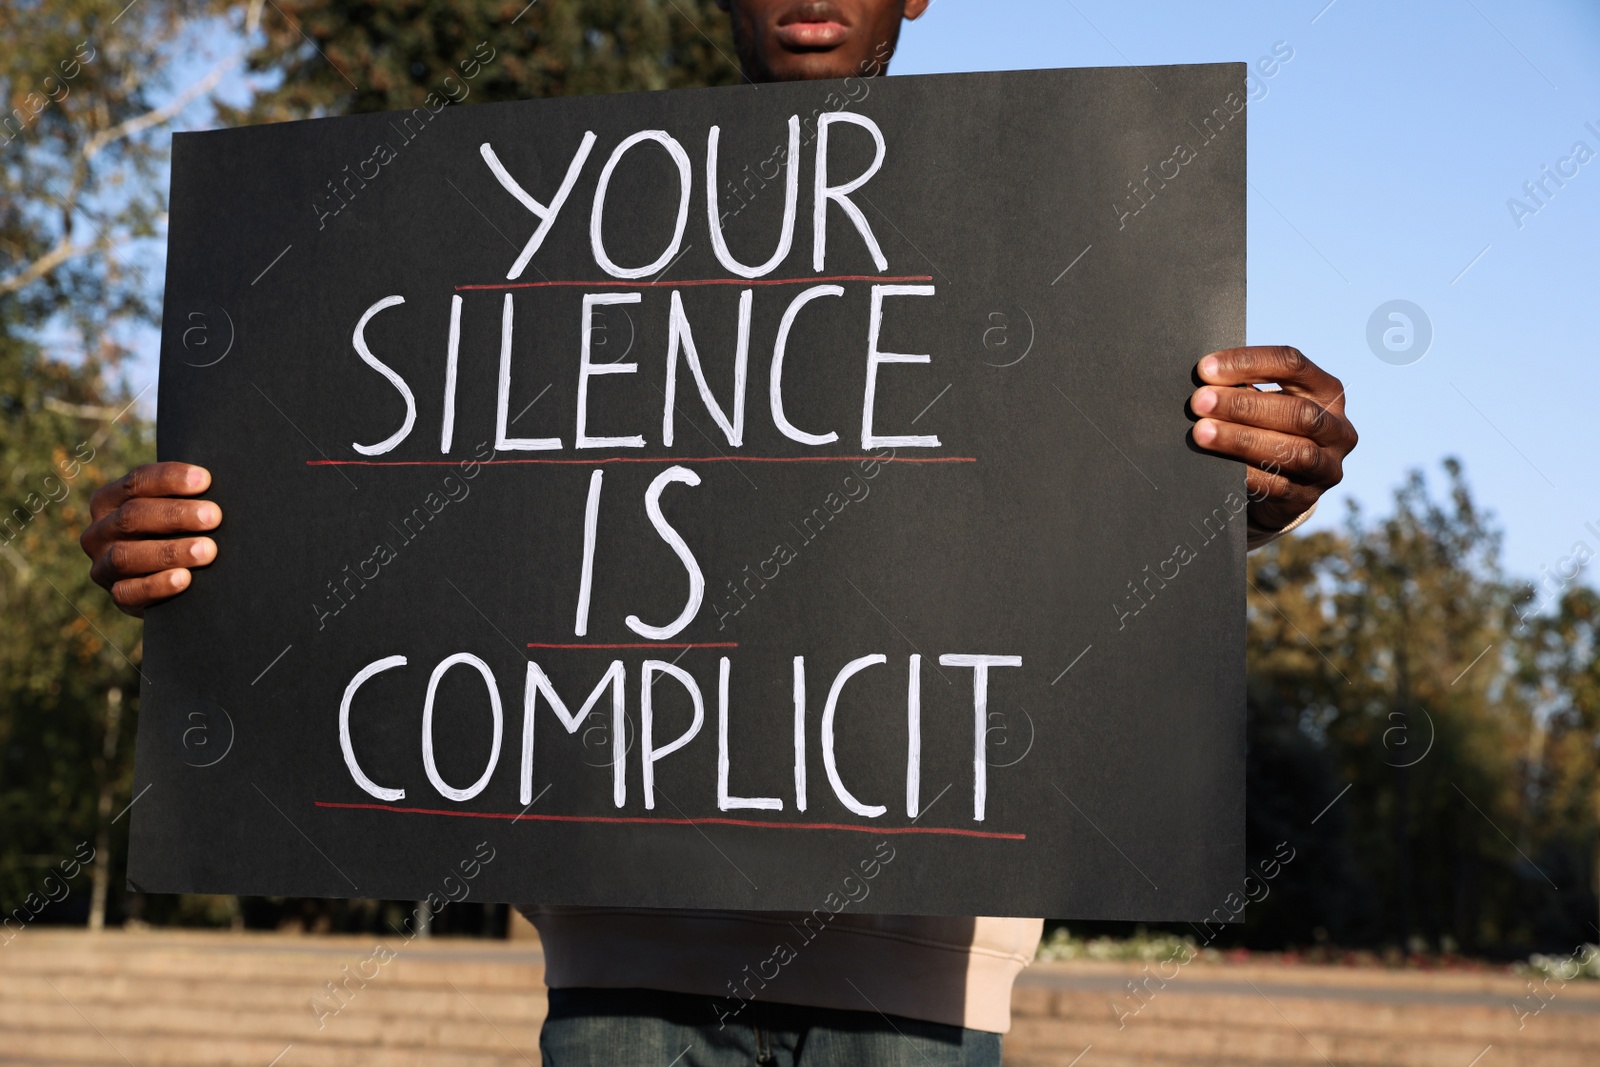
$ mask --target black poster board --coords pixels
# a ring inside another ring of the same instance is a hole
[[[1245,112],[1238,64],[846,80],[464,106],[182,135],[175,138],[159,407],[159,455],[207,465],[224,515],[218,561],[147,620],[129,882],[140,890],[420,899],[487,846],[473,899],[570,904],[810,910],[865,858],[894,854],[857,911],[1199,920],[1234,890],[1243,868],[1244,483],[1241,468],[1190,448],[1184,407],[1197,357],[1245,340]],[[717,229],[709,223],[706,157],[717,132]]]

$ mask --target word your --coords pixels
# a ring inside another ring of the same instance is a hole
[[[1580,173],[1580,168],[1595,157],[1595,152],[1585,141],[1579,140],[1573,144],[1568,154],[1557,161],[1554,170],[1547,164],[1540,166],[1541,178],[1524,182],[1522,188],[1527,197],[1527,201],[1514,197],[1508,198],[1506,204],[1512,220],[1519,231],[1524,228],[1526,219],[1539,213],[1565,184]],[[1600,129],[1592,122],[1585,122],[1585,129],[1600,140]]]
[[[1198,550],[1186,541],[1175,547],[1173,555],[1157,564],[1154,572],[1148,563],[1143,569],[1144,575],[1137,586],[1132,579],[1126,583],[1131,595],[1120,602],[1113,602],[1112,607],[1119,621],[1119,631],[1127,628],[1127,620],[1143,611],[1162,589],[1181,574],[1181,568],[1198,557],[1199,551],[1216,539],[1233,519],[1246,510],[1249,502],[1237,492],[1229,492],[1222,505],[1203,518],[1201,527],[1192,526],[1202,539]],[[1149,597],[1148,601],[1140,592],[1141,588]]]
[[[430,673],[421,718],[421,753],[426,776],[439,795],[458,804],[475,798],[487,787],[499,764],[506,725],[499,688],[487,662],[465,651],[443,659]],[[695,740],[705,723],[705,699],[694,675],[670,662],[646,658],[638,673],[639,742],[644,808],[654,810],[656,764]],[[612,662],[575,713],[536,660],[527,662],[524,683],[519,789],[521,803],[531,805],[536,715],[542,697],[568,734],[575,734],[595,707],[609,694],[612,714],[613,803],[619,810],[627,804],[625,689],[628,671],[620,658]],[[434,699],[445,673],[460,665],[477,671],[485,684],[492,721],[492,740],[482,776],[466,787],[453,787],[440,776],[435,753]],[[973,819],[980,822],[985,818],[987,787],[985,740],[991,669],[1022,666],[1020,655],[945,654],[938,658],[940,666],[973,670]],[[841,780],[835,748],[835,727],[840,699],[851,679],[869,668],[887,664],[886,654],[870,654],[850,661],[831,678],[819,725],[822,759],[831,791],[843,806],[861,818],[881,818],[888,808],[859,801]],[[351,732],[351,707],[361,687],[379,673],[408,666],[407,656],[393,655],[371,662],[356,673],[346,687],[339,709],[339,744],[353,782],[372,797],[391,802],[406,799],[406,788],[380,786],[364,772],[356,757]],[[717,805],[719,810],[784,810],[784,799],[777,797],[743,797],[730,794],[730,659],[724,655],[719,662],[717,721]],[[908,661],[906,711],[909,735],[906,764],[906,814],[914,819],[920,812],[922,725],[921,655],[913,654]],[[799,812],[807,811],[808,677],[804,656],[793,657],[794,740],[793,803]],[[654,686],[663,674],[681,686],[693,704],[693,722],[682,734],[663,744],[656,735]]]
[[[1148,163],[1143,168],[1144,178],[1127,181],[1128,196],[1113,201],[1113,209],[1119,220],[1119,231],[1126,228],[1128,220],[1138,215],[1156,199],[1158,191],[1166,188],[1166,183],[1180,177],[1183,168],[1199,157],[1199,150],[1186,143],[1180,143],[1174,147],[1172,155],[1160,161],[1153,174]],[[1190,121],[1189,125],[1204,139],[1198,142],[1200,150],[1228,130],[1230,121],[1245,110],[1248,102],[1236,92],[1231,92],[1224,98],[1223,103],[1202,120],[1203,129]]]
[[[86,842],[81,842],[73,855],[57,864],[59,870],[45,876],[39,891],[30,892],[20,906],[0,920],[0,929],[5,935],[2,944],[7,945],[50,904],[64,901],[71,893],[70,882],[77,877],[83,867],[95,860],[96,850]]]
[[[1525,985],[1531,996],[1523,997],[1521,1003],[1512,1000],[1509,1005],[1517,1018],[1519,1031],[1525,1027],[1527,1019],[1539,1015],[1566,984],[1588,971],[1594,970],[1600,961],[1600,945],[1586,944],[1578,948],[1572,955],[1557,961],[1551,961],[1544,957],[1539,960],[1544,966],[1545,974],[1540,984],[1546,992],[1550,994],[1548,998],[1542,996],[1531,981],[1525,980]],[[1537,1002],[1538,1006],[1530,1010],[1523,1007],[1530,999]],[[1560,985],[1552,991],[1550,983],[1553,978]]]
[[[318,630],[325,629],[328,619],[338,615],[370,581],[375,581],[382,572],[382,568],[398,558],[399,549],[383,539],[375,547],[371,555],[357,563],[354,570],[347,564],[341,570],[342,577],[326,581],[329,597],[311,605],[318,622]],[[465,482],[451,474],[444,477],[438,490],[429,492],[420,504],[399,520],[401,525],[389,524],[397,535],[396,544],[403,548],[416,539],[449,503],[465,501],[471,490]],[[480,442],[475,458],[461,460],[458,465],[461,478],[470,481],[481,472],[480,462],[493,457],[493,450],[487,450],[487,442]]]
[[[1258,863],[1259,873],[1247,875],[1242,886],[1244,897],[1232,892],[1204,923],[1204,945],[1209,945],[1223,925],[1240,921],[1249,902],[1260,903],[1270,894],[1270,883],[1298,854],[1285,840],[1275,847],[1274,858]],[[1198,946],[1186,938],[1167,958],[1159,962],[1153,974],[1149,963],[1142,968],[1142,977],[1128,981],[1124,1001],[1131,1000],[1136,1006],[1129,1010],[1112,1001],[1111,1008],[1119,1023],[1119,1030],[1124,1029],[1127,1020],[1140,1014],[1158,992],[1181,973],[1181,968],[1199,956]],[[1217,932],[1209,929],[1212,922],[1220,924]]]
[[[1295,57],[1294,49],[1285,40],[1274,43],[1270,56],[1261,56],[1247,69],[1246,82],[1248,100],[1253,103],[1265,98],[1270,91],[1266,81],[1275,77],[1285,65]]]
[[[871,86],[869,79],[881,73],[892,49],[888,42],[880,42],[873,56],[861,62],[858,68],[859,77],[846,77],[842,83],[843,96],[837,91],[830,91],[819,108],[813,109],[811,115],[801,120],[805,133],[801,144],[808,147],[816,137],[816,118],[823,109],[837,112],[852,104],[859,104],[870,94]],[[739,214],[769,182],[776,180],[781,165],[789,160],[789,147],[781,142],[756,168],[756,174],[751,176],[749,163],[741,167],[744,180],[735,186],[734,179],[723,179],[724,190],[738,197],[738,205],[721,213],[719,224]],[[752,181],[758,182],[755,190],[750,187]]]
[[[451,103],[462,103],[470,94],[469,82],[481,72],[482,65],[493,61],[498,53],[484,41],[477,44],[472,57],[458,63],[464,79],[458,82],[453,73],[443,78],[444,98],[436,91],[430,91],[424,99],[423,106],[413,109],[409,117],[401,117],[398,127],[392,118],[388,124],[399,136],[398,148],[393,148],[386,142],[381,142],[374,147],[370,156],[356,164],[354,174],[348,164],[342,168],[343,178],[326,181],[328,195],[318,194],[312,205],[320,230],[325,228],[330,217],[336,216],[354,200],[358,192],[365,189],[367,182],[376,180],[382,172],[381,168],[398,158],[398,151],[414,140],[427,128],[433,117]],[[487,47],[489,55],[482,55]]]
[[[799,526],[790,523],[804,547],[816,539],[834,518],[838,517],[851,502],[864,502],[871,490],[867,483],[880,472],[884,463],[893,459],[894,451],[888,448],[882,456],[858,460],[861,476],[846,475],[841,482],[842,497],[839,490],[830,491],[818,506],[801,518]],[[744,579],[737,585],[731,580],[724,581],[728,594],[723,603],[711,605],[717,616],[719,631],[724,630],[728,619],[739,614],[754,601],[757,593],[779,577],[781,569],[798,558],[798,551],[786,541],[776,545],[771,556],[756,565],[754,573],[748,563],[743,569]]]
[[[324,999],[310,998],[307,1003],[317,1021],[318,1030],[323,1029],[327,1019],[338,1015],[369,982],[377,978],[384,966],[398,957],[398,952],[380,941],[369,954],[357,964],[354,972],[348,964],[341,966],[342,980],[324,982]],[[470,881],[480,874],[483,866],[493,861],[497,853],[486,841],[478,845],[472,858],[460,861],[458,865],[461,875],[449,874],[441,882],[446,895],[442,897],[435,891],[430,891],[426,899],[418,904],[404,924],[408,929],[401,934],[405,939],[402,949],[416,937],[424,927],[422,916],[425,911],[430,917],[439,913],[450,903],[465,901],[470,894]]]
[[[601,170],[594,190],[589,222],[590,247],[596,264],[610,276],[624,280],[654,277],[676,259],[686,231],[695,182],[690,157],[678,139],[665,130],[649,129],[637,131],[617,144]],[[679,185],[673,238],[655,261],[631,268],[614,263],[604,246],[603,221],[612,174],[629,151],[651,142],[666,150],[677,171]],[[879,272],[887,271],[887,262],[866,218],[850,197],[877,173],[885,161],[887,149],[882,129],[870,118],[841,110],[818,115],[812,187],[813,270],[823,271],[827,245],[826,214],[829,203],[839,206],[862,238]],[[776,251],[764,264],[748,265],[735,258],[724,237],[717,185],[720,127],[712,125],[707,134],[704,170],[705,205],[711,246],[720,264],[736,276],[753,279],[769,274],[783,262],[792,248],[797,217],[801,166],[801,124],[798,112],[787,119],[788,143],[786,152],[785,209]],[[489,142],[480,145],[480,154],[501,186],[535,217],[537,225],[505,277],[517,281],[554,226],[598,139],[594,131],[586,131],[548,205],[533,197],[506,168]],[[874,159],[863,172],[839,183],[830,181],[829,148],[832,127],[842,123],[863,129],[875,145]]]
[[[845,876],[842,883],[844,895],[831,891],[826,896],[822,907],[815,908],[802,919],[799,927],[789,924],[803,939],[799,948],[805,947],[828,928],[832,918],[853,903],[861,904],[870,894],[870,883],[895,856],[895,850],[885,842],[879,842],[872,857],[859,861],[860,880],[853,873]],[[726,983],[732,997],[739,1005],[730,1010],[716,1006],[720,1031],[729,1019],[740,1014],[745,1006],[756,999],[756,993],[778,977],[783,967],[798,957],[798,950],[785,940],[775,946],[771,955],[757,965],[753,973],[749,964],[744,967],[743,994],[732,979]],[[751,982],[757,983],[758,990],[751,990]]]
[[[56,459],[55,466],[61,478],[49,474],[42,478],[40,484],[44,494],[36,491],[29,492],[20,506],[15,507],[0,522],[0,532],[6,543],[14,540],[33,519],[52,503],[58,503],[70,493],[69,483],[77,477],[83,465],[93,461],[97,451],[85,441],[77,446],[70,457]]]
[[[29,91],[5,119],[0,119],[0,129],[8,144],[22,134],[52,102],[59,103],[70,95],[71,89],[67,83],[76,78],[82,69],[82,64],[88,64],[96,58],[97,52],[86,40],[78,45],[72,58],[57,63],[63,77],[47,76],[42,83],[43,97],[36,91]],[[18,99],[17,87],[13,86],[12,99]]]

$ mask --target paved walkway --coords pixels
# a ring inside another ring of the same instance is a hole
[[[1600,1067],[1600,982],[1551,983],[1538,989],[1542,1002],[1523,978],[1507,973],[1430,973],[1306,966],[1190,964],[1163,982],[1159,972],[1128,964],[1081,963],[1038,965],[1024,973],[1014,996],[1014,1026],[1007,1045],[1007,1062],[1021,1065],[1064,1064],[1088,1048],[1080,1067],[1158,1064],[1179,1067],[1204,1064],[1413,1065],[1420,1067]]]
[[[534,941],[502,942],[179,932],[87,934],[76,930],[29,928],[0,949],[0,1065],[11,1067],[333,1067],[380,1063],[388,1067],[508,1067],[538,1063],[537,1034],[543,1017],[542,956]],[[1006,1045],[1007,1064],[1118,1067],[1122,1065],[1417,1065],[1421,1067],[1597,1067],[1600,1063],[1600,981],[1542,987],[1543,1004],[1512,974],[1426,974],[1333,968],[1190,964],[1165,981],[1126,963],[1039,964],[1025,973],[1014,998],[1015,1025]]]

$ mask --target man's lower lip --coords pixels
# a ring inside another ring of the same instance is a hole
[[[843,41],[848,32],[845,26],[836,22],[794,22],[777,27],[776,36],[780,42],[789,47],[831,47],[837,45]]]

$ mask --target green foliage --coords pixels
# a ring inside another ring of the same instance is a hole
[[[0,826],[0,907],[9,912],[35,891],[50,868],[96,838],[101,785],[108,782],[120,808],[128,797],[132,745],[123,740],[105,761],[105,719],[110,691],[116,688],[136,705],[140,626],[117,611],[90,578],[77,538],[89,520],[89,498],[96,486],[149,457],[153,449],[148,426],[126,409],[132,399],[98,359],[71,364],[47,359],[35,344],[0,329],[0,563]],[[74,888],[74,908],[86,903],[82,883]]]
[[[1600,980],[1600,945],[1590,943],[1579,946],[1573,953],[1563,956],[1536,954],[1530,956],[1523,968],[1525,972],[1545,978],[1565,982],[1579,979]]]
[[[1557,562],[1557,578],[1566,586],[1553,613],[1530,617],[1521,651],[1520,680],[1545,713],[1531,742],[1540,756],[1531,768],[1527,789],[1538,800],[1542,850],[1538,858],[1561,888],[1559,894],[1564,912],[1586,907],[1592,899],[1589,888],[1600,894],[1600,654],[1600,596],[1587,587],[1572,585],[1573,564],[1564,568]],[[1593,552],[1585,542],[1567,559],[1584,560]],[[1579,929],[1584,936],[1596,927]]]
[[[0,4],[0,91],[7,112],[0,116],[0,300],[6,300],[3,328],[29,330],[58,315],[81,333],[97,334],[122,316],[152,314],[160,285],[122,252],[128,241],[155,236],[166,205],[157,180],[165,154],[165,137],[147,116],[170,87],[162,73],[191,21],[211,0],[145,0],[118,15],[117,6],[86,0],[53,0],[49,3]]]
[[[128,244],[156,235],[165,207],[158,177],[167,151],[162,127],[184,97],[163,76],[212,0],[145,0],[124,10],[91,0],[0,5],[0,88],[7,108],[0,116],[0,607],[0,908],[37,910],[46,875],[105,843],[111,812],[127,803],[141,630],[92,583],[77,538],[89,520],[89,498],[96,487],[152,456],[153,439],[117,369],[123,353],[114,340],[121,324],[153,314],[159,283],[129,257]],[[81,917],[89,904],[83,874],[60,910]],[[102,849],[120,867],[121,847]]]
[[[1054,929],[1042,940],[1037,957],[1042,960],[1067,961],[1076,960],[1170,962],[1182,964],[1197,958],[1215,958],[1215,950],[1207,950],[1203,956],[1193,936],[1180,937],[1170,933],[1149,931],[1143,926],[1137,927],[1131,936],[1124,938],[1104,936],[1086,938],[1074,935],[1068,927],[1062,926]]]
[[[1447,460],[1448,498],[1436,502],[1416,471],[1396,494],[1394,513],[1370,525],[1353,510],[1345,532],[1284,539],[1252,558],[1249,603],[1250,855],[1266,854],[1282,839],[1302,851],[1267,901],[1251,910],[1247,935],[1252,943],[1447,944],[1491,952],[1558,945],[1582,933],[1595,910],[1587,857],[1595,847],[1594,765],[1597,716],[1591,592],[1572,593],[1559,618],[1525,626],[1519,614],[1531,591],[1500,573],[1498,532],[1475,506],[1458,464]]]
[[[263,22],[266,42],[251,58],[252,70],[282,72],[281,85],[259,93],[249,107],[224,113],[231,122],[265,121],[418,107],[430,93],[462,103],[737,83],[739,77],[727,16],[707,0],[467,0],[281,0]]]

